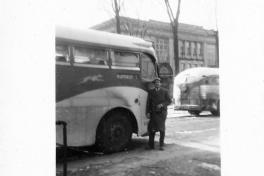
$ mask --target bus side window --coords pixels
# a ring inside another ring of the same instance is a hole
[[[139,69],[139,57],[137,53],[129,52],[114,51],[113,55],[112,53],[111,56],[112,62],[112,66],[126,67],[137,68]]]
[[[142,79],[147,81],[151,81],[155,78],[156,74],[154,63],[152,61],[150,57],[144,54],[142,54],[141,57],[141,75]]]
[[[102,49],[93,48],[79,47],[74,47],[74,59],[75,63],[85,64],[100,65],[108,65],[108,59],[106,50]]]
[[[56,45],[56,61],[61,62],[69,62],[69,51],[68,46],[64,45]]]

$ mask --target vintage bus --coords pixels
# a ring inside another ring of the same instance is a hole
[[[157,60],[151,43],[139,38],[91,30],[86,30],[74,29],[63,27],[56,27],[56,113],[56,121],[63,121],[67,123],[67,140],[68,146],[94,146],[101,151],[106,152],[115,152],[124,149],[130,141],[133,133],[143,137],[147,132],[147,125],[149,120],[146,117],[147,90],[151,87],[151,82],[158,74]],[[56,126],[56,141],[58,147],[63,143],[63,134],[60,126]]]
[[[175,110],[187,110],[190,114],[195,115],[199,115],[203,111],[210,111],[213,115],[218,116],[220,115],[220,107],[219,84],[219,75],[218,68],[198,67],[194,68],[187,69],[177,75],[174,80],[174,89],[173,87],[174,94],[175,106]]]

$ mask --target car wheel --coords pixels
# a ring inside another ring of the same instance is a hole
[[[196,110],[189,110],[188,112],[192,115],[199,116],[199,115],[201,112],[202,111]]]
[[[217,108],[218,109],[214,110],[211,111],[212,115],[216,116],[220,116],[220,101],[218,101],[217,104]]]

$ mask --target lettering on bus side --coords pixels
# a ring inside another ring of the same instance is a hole
[[[117,79],[127,79],[132,80],[133,79],[137,79],[137,77],[133,75],[125,74],[117,74]]]

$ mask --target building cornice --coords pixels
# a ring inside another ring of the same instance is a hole
[[[141,25],[146,24],[147,27],[153,32],[155,31],[163,33],[162,35],[165,33],[170,33],[172,37],[172,32],[170,23],[163,22],[154,20],[150,20],[148,21],[142,20],[126,17],[120,17],[120,20],[121,24],[127,22],[132,23],[133,26],[141,27],[143,27],[138,25]],[[191,25],[192,24],[179,23],[179,29],[178,27],[179,33],[179,35],[183,35],[187,34],[189,35],[209,37],[215,37],[216,33],[217,32],[213,30],[209,30],[205,29],[201,26]],[[93,26],[92,29],[105,30],[110,28],[114,26],[115,24],[115,19],[113,18],[111,19],[106,21],[100,24]]]

